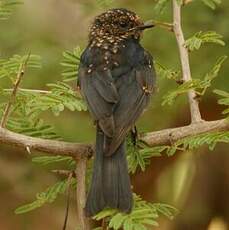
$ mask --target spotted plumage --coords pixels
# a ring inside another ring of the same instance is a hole
[[[96,17],[90,29],[89,38],[89,43],[82,55],[79,70],[79,84],[82,94],[86,101],[90,112],[96,123],[97,128],[96,141],[96,151],[94,163],[93,175],[85,209],[88,216],[94,215],[105,207],[116,208],[126,212],[130,212],[132,207],[132,195],[125,154],[125,138],[128,132],[134,125],[137,119],[147,107],[154,85],[154,81],[155,75],[151,56],[139,43],[141,37],[144,29],[151,27],[153,25],[145,25],[139,17],[135,13],[125,9],[112,9]]]

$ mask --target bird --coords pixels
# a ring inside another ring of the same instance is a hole
[[[87,217],[94,216],[105,208],[117,209],[122,212],[127,213],[131,212],[133,205],[133,198],[127,163],[125,140],[128,133],[134,126],[137,120],[149,104],[150,98],[154,88],[156,76],[154,68],[152,56],[142,46],[140,42],[144,30],[155,26],[151,23],[144,23],[137,14],[124,8],[114,8],[107,11],[96,16],[89,30],[89,35],[88,44],[80,58],[80,63],[78,71],[78,85],[81,93],[87,104],[89,112],[93,118],[96,128],[96,139],[92,178],[85,206],[85,212]]]

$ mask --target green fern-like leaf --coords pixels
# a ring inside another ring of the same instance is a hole
[[[218,35],[215,31],[211,31],[203,32],[201,31],[197,33],[192,37],[186,40],[185,45],[190,51],[198,50],[201,46],[202,44],[207,43],[213,43],[218,44],[224,46],[225,44],[226,43],[222,40],[223,36],[219,34]]]
[[[63,81],[69,82],[67,81],[76,81],[77,79],[79,63],[80,63],[80,58],[82,51],[80,48],[81,47],[77,47],[72,51],[67,51],[63,52],[63,60],[61,64],[64,68],[63,73],[62,71]]]
[[[39,157],[34,157],[32,158],[32,162],[42,165],[46,165],[58,163],[63,162],[72,163],[73,160],[72,157],[68,156],[37,156]]]
[[[229,94],[228,92],[216,89],[216,90],[213,91],[214,93],[224,98],[219,99],[218,102],[219,104],[228,106],[228,107],[227,109],[223,111],[223,114],[229,115]]]
[[[180,79],[180,72],[178,71],[176,71],[169,69],[157,61],[155,62],[155,66],[157,74],[158,75],[163,78],[166,78],[171,79],[177,81]]]
[[[10,16],[17,5],[18,5],[23,3],[21,1],[13,0],[0,0],[0,20],[5,20],[9,18],[9,16]]]
[[[113,0],[96,0],[96,5],[97,5],[101,8],[106,8],[111,7],[113,2],[115,1]]]
[[[163,151],[169,156],[173,156],[177,151],[178,150],[183,151],[190,150],[194,150],[204,145],[207,145],[209,149],[209,150],[213,150],[217,144],[218,143],[229,143],[229,133],[228,131],[222,132],[215,132],[205,133],[189,137],[186,137],[181,139],[174,143],[170,146],[161,146]]]
[[[14,56],[8,59],[0,59],[0,79],[6,77],[12,77],[12,81],[13,80],[18,72],[21,65],[27,60],[28,56],[28,55],[21,56],[19,55],[14,55]],[[40,56],[36,55],[30,55],[27,64],[26,68],[41,68],[41,60]]]
[[[9,130],[29,136],[42,138],[47,139],[61,139],[60,137],[55,131],[54,127],[50,125],[45,123],[43,119],[40,118],[40,112],[39,110],[33,111],[31,106],[27,106],[29,101],[34,99],[33,95],[21,93],[19,92],[13,105],[11,111],[10,116],[7,122],[6,126]],[[0,117],[1,117],[7,101],[1,104],[0,109]],[[8,92],[0,91],[0,96],[8,95],[8,94],[12,92]],[[7,100],[7,96],[6,99]]]
[[[214,10],[218,4],[219,5],[221,2],[221,0],[202,0],[203,3],[207,6]]]
[[[163,215],[169,219],[171,220],[178,214],[178,210],[172,206],[167,204],[159,203],[155,203],[150,205],[154,208],[155,208],[155,209],[159,216],[161,214]]]
[[[50,110],[57,116],[66,108],[70,110],[71,111],[86,111],[87,109],[86,105],[80,94],[72,89],[72,87],[67,84],[63,82],[58,82],[54,84],[47,84],[47,85],[50,89],[51,90],[46,92],[48,93],[32,93],[34,97],[30,100],[27,101],[27,104],[31,111],[41,111],[39,112]],[[32,94],[29,92],[27,92],[27,94]]]
[[[212,80],[213,80],[217,77],[219,72],[221,68],[223,63],[224,63],[227,58],[227,56],[223,56],[219,58],[218,58],[216,62],[212,68],[205,76],[203,81],[201,81],[201,85],[203,86],[202,90],[198,92],[200,95],[204,95],[205,91],[206,93],[207,87],[208,89],[211,85]]]
[[[12,117],[8,120],[7,124],[7,128],[15,132],[23,134],[29,136],[33,137],[37,137],[45,139],[52,139],[59,140],[61,139],[59,135],[57,135],[55,131],[53,126],[44,124],[44,122],[43,120],[38,118],[35,120],[31,121],[29,118],[25,117]]]
[[[39,208],[48,203],[52,203],[53,202],[57,199],[58,195],[62,194],[66,191],[68,184],[67,180],[63,180],[63,181],[58,182],[52,186],[48,188],[45,192],[38,193],[36,196],[36,200],[34,202],[18,207],[15,211],[16,214],[21,214],[29,212],[35,209]],[[71,182],[71,184],[75,183],[75,179],[73,178]]]
[[[220,70],[223,64],[227,58],[227,56],[223,56],[219,58],[218,58],[216,62],[210,71],[205,75],[203,80],[199,79],[194,79],[186,82],[181,85],[178,86],[176,90],[171,91],[163,97],[162,105],[166,105],[166,104],[170,105],[174,103],[175,100],[178,96],[188,92],[188,91],[192,89],[195,90],[198,95],[204,95],[204,94],[206,91],[211,85],[212,80],[217,77]]]
[[[127,230],[147,230],[146,226],[158,226],[158,224],[157,220],[160,214],[162,214],[171,219],[177,214],[177,210],[171,206],[163,204],[155,204],[149,203],[143,200],[142,200],[140,196],[134,195],[134,207],[131,213],[129,214],[122,213],[117,211],[118,210],[110,209],[106,209],[96,215],[97,216],[92,217],[96,220],[100,220],[105,218],[107,219],[109,228],[116,230],[122,229]]]
[[[201,80],[197,79],[193,79],[193,80],[188,81],[177,87],[177,89],[169,92],[168,94],[163,97],[162,106],[163,104],[163,106],[167,104],[169,105],[173,104],[175,100],[178,96],[188,92],[191,89],[202,88],[201,84]]]
[[[146,167],[150,164],[150,160],[152,157],[156,157],[161,156],[162,152],[168,149],[170,147],[168,146],[161,146],[153,147],[151,148],[146,146],[142,143],[138,143],[135,145],[133,144],[129,138],[127,140],[127,154],[128,168],[130,173],[134,174],[139,167],[142,171],[145,171]]]
[[[156,14],[160,14],[163,13],[165,8],[169,2],[169,0],[157,0],[156,4],[154,8],[154,10]]]
[[[229,132],[227,131],[225,132],[218,132],[206,133],[194,136],[195,137],[188,137],[180,140],[174,145],[177,147],[182,147],[183,149],[187,149],[192,150],[196,149],[205,144],[209,147],[210,150],[213,150],[215,147],[217,143],[229,143]]]

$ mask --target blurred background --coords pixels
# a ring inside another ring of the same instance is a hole
[[[161,229],[220,230],[229,229],[229,160],[228,145],[220,144],[211,153],[205,145],[196,152],[179,152],[173,157],[164,156],[152,159],[151,164],[144,173],[139,171],[132,179],[135,191],[148,201],[168,203],[178,208],[181,212],[173,222],[162,218],[160,227],[153,229]],[[26,88],[46,89],[46,83],[51,83],[61,79],[61,71],[62,51],[71,50],[79,45],[83,49],[87,43],[88,28],[95,16],[105,10],[93,0],[24,0],[24,4],[18,7],[9,20],[0,22],[0,57],[9,57],[15,54],[26,55],[29,51],[42,57],[42,69],[28,72],[23,80],[22,86]],[[54,203],[24,215],[14,215],[14,209],[22,204],[33,200],[37,192],[45,190],[48,186],[55,183],[58,179],[46,168],[40,167],[32,163],[29,155],[12,147],[0,145],[0,201],[1,205],[0,214],[0,230],[16,230],[61,229],[64,220],[65,204],[66,198],[62,196]],[[158,77],[157,84],[158,92],[154,95],[149,109],[141,118],[137,125],[140,132],[144,132],[185,125],[190,122],[189,109],[187,103],[186,96],[180,96],[172,106],[161,106],[162,96],[177,85],[174,81]],[[227,44],[229,40],[228,20],[229,14],[229,1],[225,1],[214,11],[204,5],[199,1],[195,1],[183,9],[183,26],[186,39],[196,32],[213,30],[223,35]],[[92,122],[87,112],[74,112],[64,111],[57,117],[47,114],[45,118],[51,124],[55,125],[57,131],[66,141],[83,142],[93,142],[95,130]],[[168,67],[174,69],[179,69],[179,59],[176,41],[173,34],[158,28],[145,32],[142,43],[145,48],[150,51],[156,60]],[[209,71],[218,57],[229,53],[228,46],[223,47],[212,44],[202,46],[199,51],[195,51],[190,54],[193,78],[201,78]],[[200,108],[204,119],[209,120],[222,118],[221,114],[222,108],[217,103],[217,99],[211,90],[216,88],[228,91],[229,87],[229,70],[227,61],[205,96],[200,103]],[[117,7],[124,7],[134,11],[145,20],[154,19],[171,22],[171,5],[167,7],[162,15],[156,15],[153,9],[156,3],[152,0],[134,1],[130,0],[115,0],[112,6]],[[76,208],[74,194],[72,195],[70,216],[68,230],[75,230],[76,222]],[[10,87],[8,80],[0,80],[1,87]]]

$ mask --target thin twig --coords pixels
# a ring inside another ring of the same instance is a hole
[[[173,24],[165,22],[163,22],[155,20],[150,20],[150,22],[154,25],[162,28],[167,30],[171,32],[173,32]]]
[[[70,176],[68,175],[72,175],[72,177],[76,177],[75,172],[74,172],[67,170],[52,170],[51,172],[61,175],[68,177]]]
[[[45,90],[30,89],[20,88],[18,88],[18,91],[24,92],[35,93],[43,94],[47,94],[51,93],[51,91]],[[7,92],[11,92],[15,89],[3,89],[3,91]]]
[[[185,41],[181,25],[181,7],[178,3],[177,0],[173,0],[173,21],[174,31],[179,49],[181,63],[182,67],[183,81],[186,82],[192,80],[191,76],[191,72],[190,68],[188,51],[186,47],[184,46],[185,42]],[[190,109],[191,115],[191,119],[192,123],[200,122],[202,121],[201,114],[199,108],[199,104],[197,99],[196,101],[196,94],[194,90],[189,90],[188,94]]]
[[[24,76],[25,70],[30,57],[30,55],[29,53],[25,61],[22,63],[21,64],[18,71],[14,85],[14,89],[13,87],[12,92],[8,103],[7,104],[3,113],[2,119],[0,125],[0,126],[4,128],[6,125],[8,118],[9,117],[11,108],[15,100],[17,92],[23,76]]]
[[[87,162],[87,158],[84,157],[78,162],[76,171],[77,185],[77,205],[79,224],[79,229],[82,230],[89,230],[89,224],[88,219],[85,215],[84,209],[86,201],[86,176]]]

